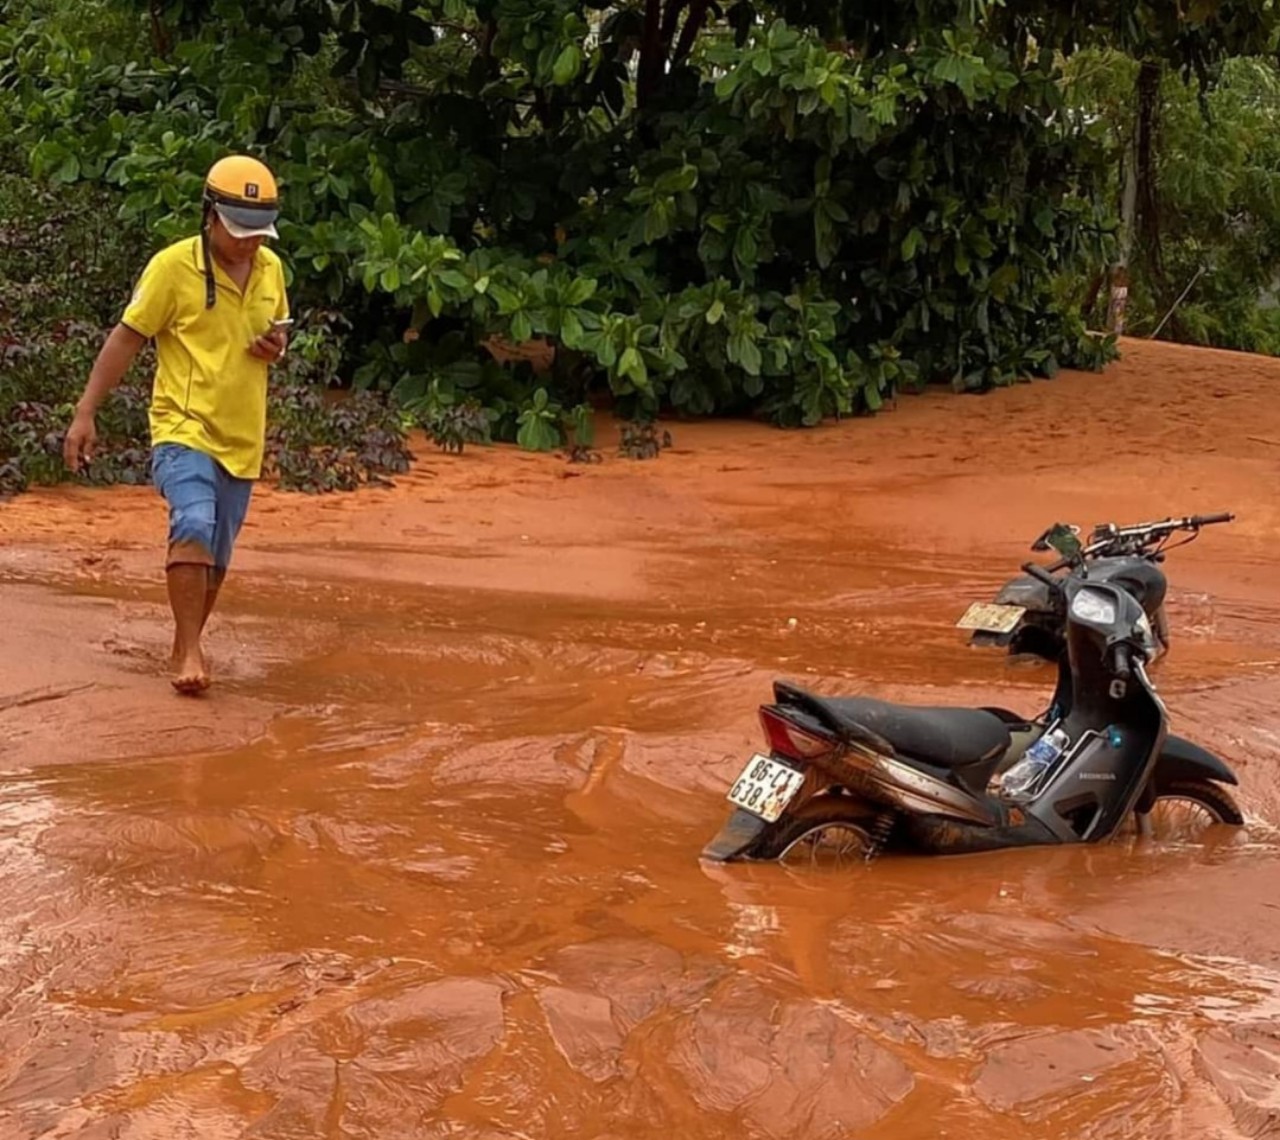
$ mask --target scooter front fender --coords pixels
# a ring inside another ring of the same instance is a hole
[[[1238,779],[1232,770],[1220,759],[1198,745],[1181,737],[1169,735],[1166,739],[1155,768],[1152,779],[1158,795],[1161,788],[1178,781],[1206,779],[1234,786],[1238,785]]]

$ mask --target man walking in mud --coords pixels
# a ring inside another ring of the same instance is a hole
[[[168,246],[149,261],[118,325],[111,331],[96,360],[65,440],[64,457],[72,471],[91,459],[96,442],[95,414],[148,340],[155,340],[157,365],[149,411],[153,483],[170,508],[166,580],[174,622],[172,685],[178,693],[193,695],[205,691],[211,682],[200,639],[228,570],[234,543],[245,518],[254,481],[260,476],[265,445],[268,364],[282,359],[287,344],[288,304],[281,260],[263,245],[264,238],[277,236],[278,189],[269,168],[249,156],[234,155],[216,162],[205,179],[201,233]]]

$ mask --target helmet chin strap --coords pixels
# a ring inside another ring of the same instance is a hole
[[[201,244],[205,273],[205,309],[212,309],[216,302],[216,286],[209,239],[210,220],[212,212],[212,201],[206,197],[204,205],[201,227]]]

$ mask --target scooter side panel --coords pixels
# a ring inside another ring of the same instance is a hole
[[[1038,819],[1063,843],[1094,841],[1108,837],[1132,809],[1148,779],[1162,744],[1163,727],[1155,705],[1144,709],[1138,700],[1118,700],[1109,712],[1076,707],[1063,726],[1074,742],[1066,756],[1058,762],[1044,790],[1025,807],[1028,813]]]

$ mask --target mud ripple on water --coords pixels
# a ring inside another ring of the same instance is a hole
[[[1182,881],[1221,875],[1224,888],[1273,875],[1280,743],[1272,725],[1278,681],[1212,633],[1189,642],[1159,675],[1180,731],[1233,758],[1255,827],[1194,844],[1154,845],[1129,836],[1112,845],[939,861],[891,858],[841,876],[768,867],[700,867],[694,855],[722,820],[724,787],[758,737],[754,711],[779,673],[811,678],[813,687],[954,703],[1005,700],[1031,712],[1053,681],[1046,671],[981,662],[951,629],[924,638],[925,665],[909,669],[902,643],[952,609],[957,583],[940,578],[921,587],[834,584],[811,609],[744,617],[725,605],[606,614],[590,607],[488,613],[476,626],[413,624],[414,637],[375,607],[313,630],[300,662],[267,661],[254,685],[291,710],[242,748],[148,761],[69,764],[3,778],[0,803],[0,1137],[575,1137],[884,1140],[949,1133],[1017,1140],[1218,1134],[1266,1127],[1280,985],[1274,971],[1214,953],[1224,914],[1188,915],[1177,903]]]
[[[1183,1081],[1205,1082],[1174,1056],[1190,1025],[1234,1017],[1204,1047],[1218,1076],[1242,1048],[1231,1029],[1265,1007],[1265,984],[1062,925],[1062,883],[1110,876],[1115,868],[1072,851],[964,861],[949,873],[926,861],[888,861],[852,878],[801,876],[775,868],[698,868],[689,857],[720,815],[719,794],[699,786],[673,747],[682,737],[620,729],[496,741],[425,727],[421,738],[315,711],[278,724],[265,742],[238,753],[78,770],[8,783],[3,839],[26,854],[10,867],[57,897],[27,897],[26,962],[7,972],[42,991],[8,998],[0,1118],[17,1135],[143,1135],[199,1126],[202,1135],[382,1137],[409,1126],[415,1135],[566,1135],[721,1136],[727,1128],[766,1138],[904,1135],[940,1110],[998,1137],[1047,1137],[1066,1120],[1077,1136],[1139,1135],[1187,1101]]]

